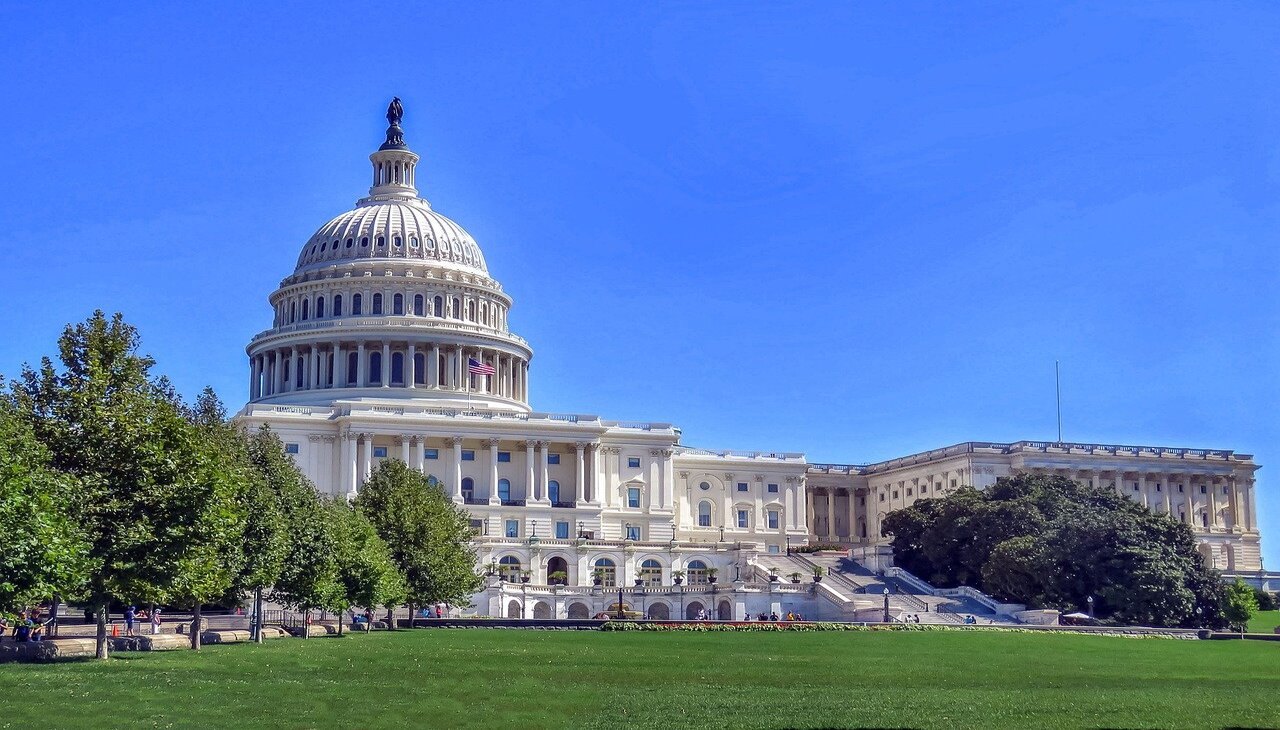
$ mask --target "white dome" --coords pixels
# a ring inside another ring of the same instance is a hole
[[[368,200],[355,209],[339,215],[320,227],[303,248],[297,263],[297,271],[361,259],[385,259],[419,261],[449,264],[486,275],[487,269],[483,254],[473,238],[454,221],[432,210],[424,199],[402,197],[388,200]]]

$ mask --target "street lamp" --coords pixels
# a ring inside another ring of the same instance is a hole
[[[1088,614],[1091,619],[1094,618],[1094,604],[1095,600],[1092,595],[1088,595],[1086,599],[1088,607]]]
[[[723,543],[724,541],[724,527],[722,524],[719,528],[719,542]]]
[[[884,612],[883,619],[884,623],[890,623],[889,602],[890,589],[887,586],[883,588]]]
[[[537,520],[532,518],[531,523],[531,537],[536,537]]]

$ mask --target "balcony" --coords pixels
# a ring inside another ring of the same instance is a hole
[[[472,495],[464,495],[464,503],[468,505],[487,505],[489,501],[485,498],[479,497]]]
[[[550,503],[553,508],[575,508],[575,503],[571,501],[558,501]]]
[[[502,506],[514,506],[521,507],[526,506],[526,499],[506,499],[501,501]]]

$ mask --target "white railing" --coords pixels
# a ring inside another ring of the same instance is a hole
[[[274,337],[287,334],[322,332],[343,328],[352,328],[356,330],[371,328],[400,327],[421,329],[426,333],[433,330],[444,330],[481,335],[487,337],[512,341],[528,347],[528,342],[523,338],[509,332],[489,327],[484,327],[451,320],[432,317],[400,316],[388,316],[386,317],[352,317],[312,320],[284,325],[261,332],[252,338],[250,345]]]

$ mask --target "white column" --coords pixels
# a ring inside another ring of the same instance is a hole
[[[1172,480],[1175,476],[1169,472],[1163,475],[1164,481],[1162,487],[1164,495],[1163,504],[1165,515],[1172,515]]]
[[[1246,515],[1246,529],[1254,532],[1257,528],[1256,513],[1256,485],[1253,479],[1250,478],[1245,481],[1245,503],[1247,512]]]
[[[364,388],[367,384],[366,375],[367,365],[366,350],[364,342],[359,342],[357,348],[357,368],[356,387]]]
[[[847,488],[848,504],[847,511],[848,531],[850,542],[857,542],[856,497],[855,488],[851,487]]]
[[[342,471],[342,482],[343,488],[349,498],[353,498],[357,491],[357,446],[356,435],[349,432],[343,435],[343,450],[341,467]]]
[[[373,451],[372,434],[363,434],[364,444],[363,443],[359,483],[362,484],[367,481],[372,472],[372,457]]]
[[[467,369],[466,363],[464,356],[463,348],[460,344],[456,349],[455,361],[452,374],[455,383],[454,390],[467,390],[465,380]]]
[[[837,535],[834,520],[834,488],[828,487],[826,498],[826,534],[829,539],[834,539]]]
[[[1216,493],[1218,484],[1216,478],[1210,478],[1206,487],[1209,531],[1211,531],[1218,526],[1217,501]]]
[[[347,365],[344,350],[339,342],[334,342],[332,346],[334,351],[333,378],[333,388],[339,388],[346,387],[347,375]]]
[[[384,341],[382,351],[382,356],[381,369],[382,377],[381,388],[390,388],[391,372],[391,352],[389,342]]]
[[[452,446],[451,481],[451,492],[454,501],[459,503],[463,501],[461,485],[461,462],[462,438],[454,436],[446,440],[446,445]]]
[[[428,381],[428,387],[435,389],[439,388],[439,365],[440,349],[437,344],[433,344],[431,350],[430,362],[427,363]]]
[[[1227,482],[1229,502],[1229,509],[1231,517],[1233,531],[1239,530],[1241,523],[1241,514],[1240,505],[1237,492],[1237,481],[1234,475],[1227,478]]]
[[[541,441],[538,444],[541,452],[540,463],[540,473],[538,489],[543,498],[549,500],[550,497],[548,489],[549,477],[549,469],[548,452],[549,442]]]
[[[412,467],[413,463],[411,460],[411,444],[410,436],[406,435],[402,435],[400,438],[401,446],[401,459],[408,467]]]
[[[412,388],[416,388],[416,348],[415,344],[411,342],[408,346],[408,359],[406,364],[407,382],[407,387]]]
[[[543,501],[543,495],[538,491],[535,476],[535,468],[534,449],[537,441],[532,440],[525,440],[525,446],[526,482],[525,487],[525,491],[527,498],[535,502],[539,502]]]
[[[489,452],[489,504],[497,506],[501,504],[498,494],[498,446],[499,440],[495,438],[487,439],[486,445]]]
[[[577,506],[585,506],[586,502],[586,492],[584,488],[585,476],[585,462],[584,451],[586,444],[583,442],[575,442],[576,467],[575,478],[576,500]]]

